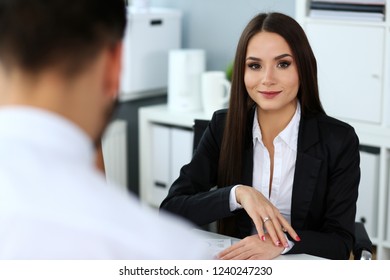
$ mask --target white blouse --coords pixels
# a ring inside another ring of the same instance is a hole
[[[290,224],[291,222],[291,206],[292,190],[297,152],[297,146],[299,125],[301,114],[301,108],[298,101],[295,114],[287,126],[274,140],[274,166],[272,182],[271,195],[269,192],[271,163],[269,154],[262,140],[262,136],[257,116],[257,111],[255,112],[253,124],[253,177],[252,186],[258,190],[271,201],[274,206],[278,208],[281,213]],[[230,210],[233,211],[242,207],[237,202],[235,195],[235,187],[231,190],[230,197]]]

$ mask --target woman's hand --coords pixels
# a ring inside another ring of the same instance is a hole
[[[275,246],[270,237],[268,237],[265,241],[261,240],[257,234],[245,238],[221,252],[217,256],[218,259],[225,260],[247,260],[251,259],[264,260],[269,260],[279,256],[284,249],[282,246]]]
[[[272,238],[273,244],[277,246],[288,247],[288,242],[286,238],[285,232],[288,232],[291,237],[297,241],[301,241],[297,234],[287,221],[281,214],[277,208],[260,192],[254,188],[240,184],[235,191],[237,201],[246,211],[251,218],[256,228],[259,237],[262,241],[266,241],[266,237],[264,231],[264,227],[269,235],[267,239]]]

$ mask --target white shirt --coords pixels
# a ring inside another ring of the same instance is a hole
[[[270,156],[262,140],[262,136],[257,116],[257,111],[255,112],[252,131],[253,137],[253,178],[252,185],[271,201],[274,206],[278,208],[281,213],[290,224],[291,222],[291,206],[292,190],[297,152],[297,146],[299,125],[301,113],[300,103],[297,101],[297,107],[294,116],[286,127],[273,141],[274,147],[274,166],[272,182],[271,194],[269,193],[270,177]],[[242,207],[238,204],[235,197],[235,187],[231,190],[230,197],[230,206],[231,212]]]
[[[118,188],[107,185],[105,178],[94,166],[94,151],[92,142],[82,130],[64,118],[46,111],[25,107],[1,107],[0,112],[0,259],[202,259],[207,255],[190,225],[185,222],[164,214],[157,215],[157,211],[141,206],[136,198]]]

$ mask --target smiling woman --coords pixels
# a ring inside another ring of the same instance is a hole
[[[272,259],[282,254],[303,253],[330,259],[348,259],[354,239],[354,223],[358,187],[360,178],[358,139],[353,128],[347,124],[326,115],[320,102],[317,81],[317,69],[316,60],[303,29],[293,18],[279,13],[261,14],[254,17],[243,31],[238,43],[233,70],[229,109],[215,112],[211,121],[202,138],[190,163],[182,168],[179,177],[173,184],[167,197],[161,204],[161,208],[176,213],[201,226],[217,220],[219,233],[244,239],[219,254],[220,259]]]
[[[287,125],[296,110],[297,102],[297,96],[299,85],[299,80],[297,68],[290,48],[286,41],[279,34],[268,32],[260,32],[251,38],[248,45],[244,80],[247,92],[251,98],[258,106],[258,114],[260,125],[262,121],[268,122],[265,118],[273,118],[277,113],[277,117],[283,119],[279,126],[282,130]]]

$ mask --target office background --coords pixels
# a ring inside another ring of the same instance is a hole
[[[362,167],[363,171],[361,185],[367,186],[360,189],[360,197],[365,199],[359,202],[357,220],[364,220],[371,236],[379,249],[378,253],[381,258],[390,259],[390,219],[389,212],[390,190],[390,93],[390,66],[385,63],[390,58],[390,20],[385,18],[381,21],[372,22],[361,19],[350,21],[342,19],[314,19],[309,17],[309,0],[191,0],[150,0],[151,7],[158,7],[174,9],[182,11],[181,26],[181,48],[186,49],[204,49],[206,54],[206,70],[224,70],[233,59],[237,42],[245,25],[256,13],[276,11],[287,14],[295,18],[305,27],[310,38],[319,63],[320,88],[322,83],[321,98],[327,112],[331,115],[351,122],[357,131],[362,144]],[[153,206],[157,206],[163,195],[155,195],[161,191],[154,186],[153,176],[152,139],[154,125],[158,124],[168,127],[176,126],[191,129],[194,114],[172,114],[163,107],[155,109],[152,105],[167,103],[167,92],[154,96],[150,96],[122,102],[114,118],[124,120],[127,127],[126,146],[126,186],[130,191],[143,198],[147,197],[149,192]],[[385,6],[386,14],[390,14],[390,4]],[[167,187],[173,178],[165,178]],[[345,106],[352,99],[354,106]],[[364,59],[355,59],[364,53]],[[140,117],[140,112],[144,112],[144,117]],[[148,131],[144,136],[140,131]],[[175,132],[171,129],[167,135]],[[334,102],[336,95],[339,102]]]
[[[266,0],[165,0],[150,0],[150,7],[157,7],[181,10],[183,14],[182,21],[182,48],[195,48],[204,49],[206,53],[207,70],[225,70],[228,65],[233,59],[237,42],[242,31],[249,20],[257,13],[263,11],[278,11],[293,16],[295,11],[295,1],[287,0],[272,1]],[[128,127],[127,148],[126,152],[127,156],[127,168],[129,171],[127,175],[127,188],[132,192],[139,195],[139,144],[138,109],[142,107],[158,104],[162,104],[167,102],[167,95],[163,95],[153,96],[122,102],[117,111],[113,119],[121,119],[126,121]]]
[[[295,10],[295,0],[281,0],[277,1],[271,0],[190,0],[185,1],[181,0],[151,0],[151,5],[157,7],[163,7],[177,9],[183,11],[183,30],[182,34],[183,38],[182,43],[183,48],[198,48],[205,49],[207,54],[207,70],[218,70],[226,68],[228,64],[233,58],[237,42],[242,31],[245,26],[252,17],[259,12],[279,11],[294,17]]]

